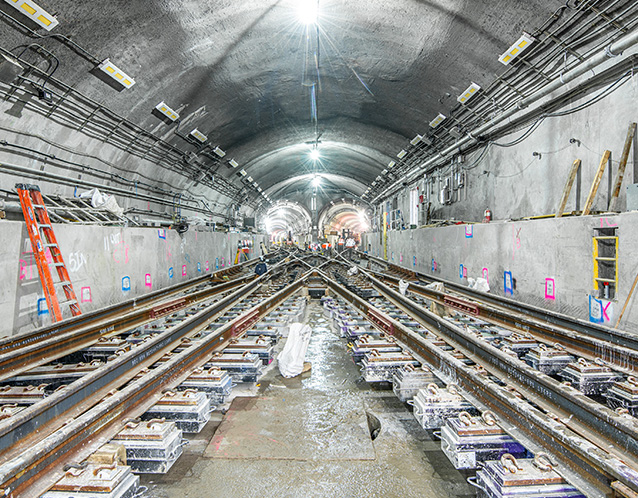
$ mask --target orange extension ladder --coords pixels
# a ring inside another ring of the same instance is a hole
[[[19,196],[41,283],[49,310],[54,322],[62,320],[61,306],[68,306],[73,316],[81,315],[81,310],[52,227],[51,221],[44,203],[39,187],[35,185],[23,184],[16,184],[16,189]],[[58,299],[56,287],[62,287],[67,300],[62,302]],[[52,259],[51,265],[47,260],[45,253],[46,248],[49,248]],[[50,266],[54,267],[60,280],[55,282]]]

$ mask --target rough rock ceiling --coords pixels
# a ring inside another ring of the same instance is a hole
[[[134,87],[118,93],[88,73],[94,65],[53,38],[39,41],[62,60],[55,76],[135,122],[182,147],[185,143],[173,133],[175,127],[160,123],[150,112],[162,99],[181,113],[184,132],[197,127],[241,165],[236,171],[223,165],[217,173],[239,183],[238,169],[243,168],[274,200],[284,198],[307,203],[313,174],[325,175],[319,205],[333,198],[361,194],[412,136],[427,129],[427,123],[437,114],[451,108],[470,81],[487,86],[503,68],[496,58],[525,30],[533,30],[565,2],[553,0],[319,0],[318,56],[315,60],[316,30],[299,22],[296,7],[300,0],[118,0],[102,1],[38,0],[39,5],[58,16],[59,24],[54,33],[66,34],[100,60],[108,57],[137,80]],[[9,49],[31,41],[4,22],[1,26],[4,47]],[[307,158],[317,131],[322,134],[318,146],[322,159],[315,164]],[[317,123],[312,122],[312,83],[315,83]],[[0,9],[15,16],[15,10],[3,3]]]

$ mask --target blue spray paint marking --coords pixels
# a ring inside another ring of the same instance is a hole
[[[603,304],[601,300],[597,299],[590,295],[589,298],[589,320],[594,323],[604,323],[603,308]]]
[[[200,272],[202,271],[201,267],[201,263],[199,261],[197,264],[197,271]]]
[[[49,313],[49,312],[45,298],[39,298],[37,302],[37,312],[38,316],[44,315]]]
[[[511,271],[505,271],[504,274],[504,293],[513,295],[513,280]]]
[[[128,276],[126,276],[122,278],[122,291],[130,291],[131,289],[130,277]]]
[[[413,266],[416,266],[417,260],[416,256],[413,256]]]
[[[166,239],[166,230],[164,229],[158,229],[158,237],[161,239]]]
[[[473,238],[473,225],[466,225],[465,228],[465,237],[468,238]]]
[[[463,264],[460,264],[459,269],[459,278],[462,279],[463,279],[464,275],[464,268]]]
[[[174,272],[173,267],[170,267],[168,271],[168,275],[169,279],[172,279],[174,274]]]
[[[218,256],[215,260],[215,269],[218,270],[219,268],[219,258]]]

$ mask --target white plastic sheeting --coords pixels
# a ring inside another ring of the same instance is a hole
[[[399,287],[400,293],[404,296],[405,296],[409,286],[409,282],[407,282],[402,279],[399,282]]]
[[[302,373],[304,365],[304,360],[312,333],[312,329],[307,325],[299,323],[294,323],[290,325],[289,334],[284,347],[278,358],[278,366],[282,376],[288,378],[294,377]]]
[[[468,278],[468,282],[470,289],[476,290],[487,293],[490,292],[490,288],[489,284],[486,279],[480,277],[476,279],[476,280],[472,278]]]
[[[108,194],[104,194],[95,188],[79,195],[80,198],[90,198],[92,206],[95,208],[101,208],[105,209],[119,217],[122,217],[124,213],[123,209],[119,206],[113,195]]]

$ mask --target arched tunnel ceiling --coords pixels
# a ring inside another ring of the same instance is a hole
[[[308,201],[308,181],[290,181],[315,172],[327,175],[321,205],[330,198],[361,194],[411,137],[426,130],[428,121],[457,102],[453,99],[473,81],[485,86],[504,68],[496,59],[525,29],[532,30],[565,2],[554,0],[390,0],[320,0],[318,72],[303,72],[312,57],[314,28],[299,23],[295,8],[300,0],[118,0],[104,1],[39,0],[41,6],[58,17],[60,23],[54,32],[67,35],[100,60],[108,58],[136,79],[135,87],[118,93],[88,73],[93,65],[54,39],[38,40],[60,58],[61,64],[55,76],[147,129],[184,148],[184,142],[172,132],[175,127],[162,124],[149,112],[162,100],[181,113],[183,132],[196,127],[240,164],[236,170],[223,167],[217,172],[240,185],[239,169],[243,168],[273,199],[286,198]],[[3,48],[12,48],[32,41],[3,19]],[[306,157],[317,132],[321,133],[319,148],[323,159],[315,168]],[[312,121],[311,88],[308,78],[316,83],[317,128]],[[15,10],[3,3],[0,9],[16,17]]]

